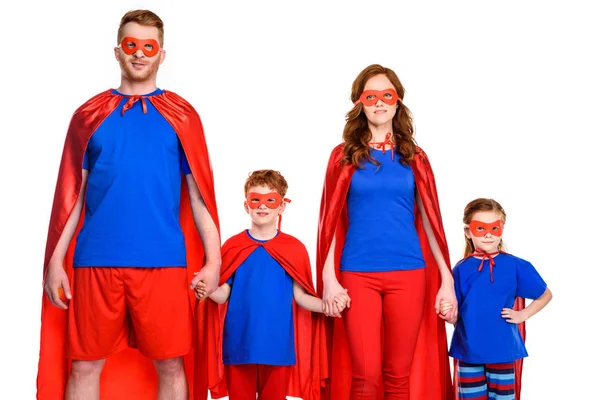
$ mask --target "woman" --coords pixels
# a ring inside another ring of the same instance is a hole
[[[334,399],[379,399],[384,394],[385,399],[452,400],[452,393],[444,322],[436,315],[442,300],[452,303],[448,318],[457,314],[457,308],[446,240],[444,234],[434,178],[426,155],[415,143],[411,113],[403,103],[404,89],[396,74],[390,69],[377,65],[371,65],[362,71],[353,83],[351,97],[355,107],[348,113],[342,143],[333,150],[327,168],[319,221],[317,265],[318,288],[326,315],[337,316],[340,311],[335,304],[335,298],[346,295],[347,309],[343,315],[343,322],[338,319],[328,321],[328,345],[330,349],[330,380],[324,395]]]

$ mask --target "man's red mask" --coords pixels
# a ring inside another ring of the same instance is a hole
[[[290,202],[290,200],[286,198],[282,198],[280,194],[276,192],[272,192],[264,194],[260,194],[255,192],[250,192],[247,196],[246,200],[249,208],[254,209],[258,208],[262,204],[266,205],[269,209],[275,209],[279,207],[283,202]]]
[[[121,42],[119,46],[125,54],[132,55],[138,50],[142,50],[143,54],[148,57],[153,57],[159,52],[160,48],[159,44],[156,40],[152,39],[140,39],[132,37],[124,37]]]
[[[490,223],[486,223],[479,221],[473,220],[468,226],[473,236],[478,237],[482,237],[489,233],[495,236],[502,236],[504,223],[500,220]]]
[[[353,104],[355,105],[359,103],[359,102],[366,106],[372,106],[376,104],[378,100],[382,100],[385,103],[389,105],[394,105],[398,101],[399,97],[397,93],[393,88],[382,90],[365,90],[361,95],[359,99]]]

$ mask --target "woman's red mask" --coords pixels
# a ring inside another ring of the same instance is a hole
[[[152,57],[156,55],[160,50],[159,44],[156,40],[152,39],[140,39],[132,37],[124,37],[121,42],[119,46],[125,54],[130,55],[134,54],[138,50],[142,50],[143,54],[148,57]]]
[[[500,220],[490,223],[486,223],[479,221],[473,220],[468,226],[473,236],[478,237],[482,237],[489,233],[493,235],[498,237],[502,236],[504,223]]]
[[[397,92],[392,88],[383,90],[365,90],[361,95],[359,99],[353,105],[357,105],[359,102],[366,106],[372,106],[376,104],[380,100],[389,105],[394,105],[399,99]]]
[[[275,209],[279,207],[284,201],[290,203],[290,199],[284,198],[277,192],[272,192],[264,194],[260,194],[255,192],[249,192],[246,199],[249,208],[254,209],[258,208],[262,203],[266,206],[271,209]]]

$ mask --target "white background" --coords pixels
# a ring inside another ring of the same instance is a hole
[[[222,1],[204,2],[110,0],[102,2],[28,2],[2,7],[2,100],[0,124],[2,289],[0,293],[0,399],[33,399],[38,358],[42,263],[49,216],[64,137],[72,112],[92,95],[119,84],[119,69],[112,52],[121,16],[130,9],[150,8],[164,20],[167,57],[159,72],[159,86],[179,93],[195,106],[203,120],[214,171],[223,240],[249,225],[242,206],[244,181],[250,171],[261,168],[279,169],[291,184],[288,195],[293,201],[284,215],[283,229],[304,241],[314,262],[319,202],[326,163],[331,149],[340,142],[346,112],[352,107],[348,97],[353,79],[366,66],[375,62],[394,69],[407,89],[405,102],[414,113],[419,145],[428,152],[436,175],[443,216],[453,264],[461,257],[463,246],[461,217],[465,203],[477,197],[491,197],[501,202],[508,214],[504,238],[511,252],[534,263],[554,293],[554,300],[528,323],[529,358],[525,361],[523,399],[586,398],[597,391],[599,344],[592,322],[597,314],[592,297],[599,281],[598,230],[598,160],[594,145],[599,132],[598,111],[600,93],[597,14],[584,2],[432,2],[370,1],[337,3],[321,1]]]

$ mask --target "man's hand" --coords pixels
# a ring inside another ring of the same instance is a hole
[[[63,309],[68,309],[67,303],[72,297],[66,272],[61,265],[49,265],[44,286],[44,292],[52,304],[57,307]]]
[[[210,265],[206,264],[198,273],[197,272],[191,282],[190,289],[195,290],[197,285],[201,281],[204,283],[205,287],[203,291],[204,295],[198,299],[204,300],[218,288],[219,279],[220,275],[220,267],[215,265]]]

